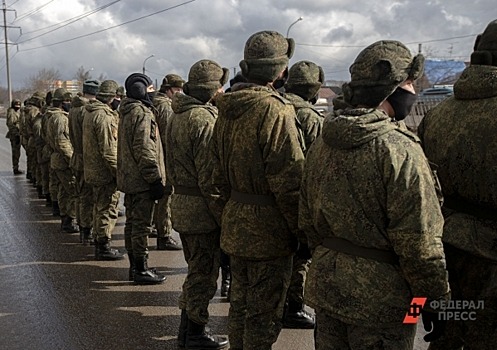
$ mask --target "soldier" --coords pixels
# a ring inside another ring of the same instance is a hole
[[[175,230],[179,232],[184,249],[184,254],[188,269],[179,303],[182,312],[178,338],[179,345],[191,349],[221,349],[228,346],[227,338],[209,335],[205,330],[209,315],[208,310],[209,302],[216,293],[220,258],[220,230],[219,223],[209,209],[217,204],[218,199],[211,189],[212,164],[209,146],[213,128],[217,115],[217,109],[210,103],[218,93],[222,92],[222,86],[228,81],[228,70],[211,60],[200,60],[191,66],[187,82],[184,86],[184,94],[175,94],[172,101],[173,114],[167,123],[167,130],[165,134],[166,146],[166,164],[167,178],[174,188],[171,205],[172,213],[172,224]]]
[[[12,101],[11,106],[7,111],[7,115],[6,122],[8,128],[8,132],[6,137],[10,139],[12,156],[12,161],[13,171],[14,175],[19,175],[24,173],[19,169],[19,160],[21,152],[21,137],[19,127],[19,122],[21,105],[21,101],[17,99]]]
[[[401,42],[388,40],[375,42],[360,53],[350,68],[351,81],[343,86],[344,95],[336,99],[334,116],[326,119],[323,126],[322,134],[308,151],[302,183],[299,210],[299,225],[305,231],[312,254],[305,290],[306,302],[316,310],[315,349],[362,349],[367,348],[412,349],[417,326],[402,323],[413,297],[428,297],[427,306],[432,301],[446,300],[450,294],[441,239],[443,220],[431,170],[415,135],[398,127],[390,118],[401,112],[388,102],[392,94],[399,94],[399,88],[414,96],[413,82],[423,73],[424,59],[420,54],[412,58],[409,50]],[[424,337],[428,342],[441,334],[442,325],[433,311],[425,308],[422,318],[428,332],[433,324],[433,331]],[[409,110],[410,98],[396,105]]]
[[[324,81],[324,73],[322,68],[314,63],[309,61],[299,61],[292,66],[289,71],[289,77],[284,86],[285,90],[284,97],[292,103],[296,111],[298,128],[302,133],[303,149],[304,155],[312,144],[321,133],[322,125],[324,119],[320,112],[312,107],[312,101],[316,101],[320,89]],[[287,303],[282,324],[286,328],[291,328],[310,329],[314,328],[314,318],[304,309],[304,290],[305,280],[309,266],[310,260],[310,253],[307,245],[301,244],[293,258],[292,276],[287,297]]]
[[[70,103],[71,97],[64,88],[59,88],[54,91],[52,102],[52,107],[47,110],[47,129],[46,140],[52,149],[52,153],[50,157],[50,178],[51,186],[57,188],[51,191],[56,192],[61,219],[61,227],[64,232],[71,233],[76,233],[80,231],[75,220],[76,214],[76,185],[75,178],[69,166],[70,161],[73,153],[73,149],[69,137],[69,123],[67,109],[67,104]]]
[[[438,172],[444,196],[443,210],[445,218],[443,239],[453,298],[476,303],[484,303],[484,308],[476,309],[476,320],[449,320],[444,337],[430,345],[429,350],[446,349],[475,349],[484,350],[497,348],[497,158],[497,144],[495,140],[497,133],[497,19],[488,24],[483,33],[477,37],[469,65],[454,85],[454,96],[440,103],[425,116],[418,130],[427,158],[438,166]]]
[[[45,104],[41,111],[41,116],[39,134],[35,133],[37,149],[37,160],[40,167],[41,168],[43,193],[46,199],[46,207],[52,207],[52,212],[55,217],[60,215],[57,198],[57,189],[50,180],[50,158],[53,151],[48,142],[48,138],[47,134],[48,130],[48,120],[52,113],[46,113],[52,109],[52,103],[53,91],[47,91],[45,98]]]
[[[163,198],[164,190],[165,170],[163,164],[160,136],[159,135],[150,94],[154,91],[152,80],[146,75],[138,73],[133,73],[125,80],[126,97],[119,106],[119,111],[117,181],[118,189],[125,194],[124,203],[126,209],[125,242],[130,262],[130,272],[129,276],[136,284],[156,284],[163,283],[167,277],[148,268],[148,236],[151,230],[155,201]]]
[[[41,122],[41,111],[45,104],[45,96],[39,92],[35,92],[28,101],[28,104],[25,109],[25,120],[27,133],[29,137],[27,145],[27,154],[30,159],[32,178],[37,189],[39,199],[44,199],[43,189],[42,172],[40,164],[38,162],[38,153],[40,150],[37,145],[37,138],[40,134]]]
[[[165,138],[167,125],[169,119],[173,112],[171,106],[171,98],[178,92],[182,92],[184,81],[181,77],[175,74],[167,74],[163,80],[160,88],[153,100],[154,106],[157,111],[156,117],[164,153],[167,151]],[[172,187],[166,177],[166,194],[159,200],[154,213],[154,221],[157,232],[157,250],[181,250],[182,248],[174,239],[172,235],[171,210],[170,206],[171,200]]]
[[[27,161],[27,173],[31,183],[32,183],[35,188],[37,187],[37,182],[40,180],[36,178],[37,158],[36,160],[37,154],[35,143],[34,141],[33,126],[33,121],[40,111],[40,107],[34,105],[34,100],[32,96],[25,101],[25,105],[23,109],[23,121],[24,133],[26,140],[25,148]],[[38,105],[41,101],[38,99]]]
[[[116,95],[118,84],[112,80],[105,80],[98,88],[95,100],[86,103],[82,128],[84,181],[92,187],[93,201],[93,226],[95,242],[95,260],[119,260],[124,258],[122,253],[110,247],[112,235],[117,219],[117,206],[119,198],[116,179],[117,159],[118,113],[111,108],[111,104]]]
[[[70,166],[76,178],[77,200],[77,219],[80,231],[80,242],[86,245],[93,242],[92,232],[93,222],[93,210],[94,206],[93,197],[93,186],[86,183],[84,175],[83,146],[83,122],[86,111],[85,105],[94,101],[100,84],[99,80],[86,80],[83,84],[83,95],[74,97],[72,101],[72,107],[69,113],[69,133],[72,146],[74,151],[70,162]],[[96,153],[96,150],[91,151]]]
[[[240,63],[243,75],[249,82],[234,84],[232,92],[221,95],[215,100],[220,113],[214,128],[212,139],[214,158],[216,165],[213,175],[213,183],[220,188],[223,198],[230,198],[222,212],[221,247],[230,257],[232,279],[228,330],[231,350],[250,349],[269,350],[281,331],[283,311],[292,268],[292,257],[298,244],[298,197],[304,157],[297,135],[294,107],[273,88],[272,83],[286,73],[294,48],[294,41],[272,31],[262,31],[251,36],[245,44],[244,59]],[[300,237],[305,243],[305,237]]]

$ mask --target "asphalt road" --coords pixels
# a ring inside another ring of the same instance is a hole
[[[155,239],[150,239],[150,257],[149,264],[168,275],[165,284],[154,286],[137,286],[127,281],[128,261],[102,262],[93,260],[93,247],[79,245],[79,234],[68,234],[60,231],[60,220],[52,216],[51,209],[46,207],[44,201],[37,198],[36,191],[23,174],[15,177],[12,173],[9,141],[2,136],[0,140],[0,349],[11,350],[80,350],[177,349],[176,338],[180,315],[177,303],[186,269],[182,251],[155,251]],[[313,330],[283,330],[273,350],[313,350]],[[219,292],[210,304],[210,328],[214,334],[226,335],[227,316],[229,304],[219,297]],[[120,217],[114,233],[113,246],[124,250],[123,224],[125,219]],[[6,135],[5,119],[0,119],[0,135]],[[418,339],[415,349],[420,350],[426,349],[426,344]],[[21,169],[25,170],[25,154],[23,150],[21,158]]]

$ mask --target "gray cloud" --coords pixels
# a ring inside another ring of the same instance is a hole
[[[290,0],[282,1],[260,0],[200,0],[109,30],[104,29],[181,4],[182,0],[167,1],[147,0],[123,0],[99,12],[58,30],[29,41],[24,41],[43,33],[34,31],[66,20],[111,2],[111,0],[56,0],[35,14],[8,25],[22,27],[23,35],[19,37],[19,30],[9,29],[9,42],[19,42],[17,54],[15,46],[9,46],[11,61],[11,76],[14,89],[22,88],[27,77],[34,75],[42,69],[57,69],[65,80],[72,79],[80,66],[90,69],[95,78],[102,74],[121,83],[132,72],[141,71],[144,58],[154,54],[146,63],[147,74],[159,82],[166,73],[175,72],[185,77],[192,63],[204,58],[213,59],[232,71],[238,69],[246,39],[255,32],[266,29],[275,30],[285,35],[289,25],[302,15],[304,19],[292,27],[291,33],[298,45],[291,63],[305,59],[313,61],[324,67],[329,79],[348,79],[348,68],[361,48],[379,39],[396,39],[408,44],[412,51],[417,51],[419,42],[423,42],[423,50],[434,56],[467,59],[471,53],[474,36],[436,42],[430,40],[463,36],[481,32],[494,15],[494,2],[489,0],[476,1],[469,5],[464,0],[442,1],[416,1],[316,0],[312,1]],[[40,6],[40,2],[35,0],[22,0],[13,5],[19,16]],[[98,31],[103,32],[53,46],[49,45],[92,33]],[[0,71],[0,84],[6,87],[4,66]],[[12,22],[14,16],[9,11],[8,22]]]

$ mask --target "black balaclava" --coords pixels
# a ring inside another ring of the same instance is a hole
[[[395,120],[400,121],[406,118],[409,114],[413,106],[417,99],[417,95],[398,86],[395,91],[386,99],[391,105],[394,111],[395,115]]]
[[[146,75],[139,73],[133,73],[126,79],[125,83],[126,95],[129,97],[140,101],[149,107],[153,107],[152,97],[147,91],[148,86],[153,84],[151,78]]]
[[[63,101],[61,105],[62,109],[66,112],[70,112],[69,111],[71,107],[71,102],[65,101],[64,102]]]
[[[122,100],[114,99],[113,100],[111,103],[111,107],[113,110],[117,110],[121,101]]]

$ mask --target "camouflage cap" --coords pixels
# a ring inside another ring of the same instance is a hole
[[[68,91],[64,88],[59,88],[55,90],[52,97],[52,102],[57,101],[63,101],[65,100],[65,96],[67,92]]]
[[[373,107],[377,106],[390,95],[394,92],[397,87],[403,82],[409,79],[414,80],[418,79],[423,74],[424,64],[424,57],[419,54],[413,57],[407,47],[400,42],[391,40],[377,41],[361,51],[352,65],[349,70],[351,74],[351,81],[343,85],[343,93],[345,102],[353,106],[362,105]]]
[[[105,97],[103,98],[115,97],[117,93],[117,89],[119,88],[119,84],[116,81],[112,80],[104,80],[100,85],[98,89],[98,91],[96,95],[98,97]]]
[[[19,106],[20,108],[21,104],[21,100],[17,99],[13,99],[11,103],[11,104],[12,107]]]
[[[475,42],[474,51],[471,56],[471,64],[486,65],[490,65],[497,66],[497,19],[488,24],[486,28],[482,34],[478,35]]]
[[[91,95],[96,96],[97,93],[99,88],[100,82],[97,80],[85,80],[83,84],[83,93]]]
[[[119,86],[116,92],[116,95],[121,98],[125,97],[125,95],[126,95],[124,86]]]
[[[199,61],[192,65],[189,72],[188,81],[184,84],[183,89],[186,94],[196,98],[203,102],[207,102],[223,85],[227,83],[229,76],[229,70],[222,67],[214,61],[205,59]]]
[[[38,91],[37,91],[33,93],[32,98],[36,100],[40,100],[44,101],[45,99],[45,95]]]
[[[293,55],[295,44],[293,39],[283,37],[280,33],[273,31],[262,31],[254,34],[246,41],[244,52],[244,59],[239,63],[243,75],[249,80],[264,83],[269,82],[273,82],[278,76],[288,65],[289,60]]]
[[[285,85],[285,91],[288,92],[297,94],[306,100],[309,100],[315,97],[325,80],[323,68],[312,62],[303,60],[296,63],[289,69],[289,74],[288,79]]]
[[[185,82],[181,77],[181,76],[174,74],[167,74],[162,81],[161,88],[168,88],[175,87],[182,88]]]

